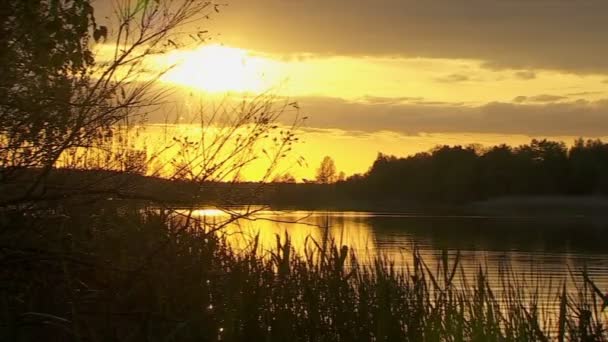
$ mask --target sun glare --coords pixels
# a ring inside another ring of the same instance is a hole
[[[253,56],[247,51],[242,49],[217,45],[208,45],[192,51],[178,51],[167,56],[167,62],[174,67],[162,77],[162,81],[169,82],[202,90],[212,93],[225,92],[262,92],[272,86],[272,81],[269,74],[273,73],[274,62],[263,57]]]

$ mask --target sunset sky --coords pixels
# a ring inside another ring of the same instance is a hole
[[[178,64],[175,69],[163,77],[163,82],[213,94],[249,92],[254,93],[268,89],[297,101],[309,119],[304,129],[302,145],[296,151],[308,160],[309,168],[295,167],[290,172],[301,177],[311,177],[324,154],[334,157],[338,168],[349,174],[366,171],[378,152],[401,155],[427,150],[438,144],[470,144],[526,143],[532,137],[550,137],[571,143],[575,137],[606,137],[608,131],[608,0],[569,1],[563,0],[439,0],[427,1],[389,0],[230,0],[220,13],[201,25],[209,30],[213,39],[209,45],[192,50],[183,49],[170,54],[164,62]],[[99,12],[107,11],[102,1],[98,0]]]

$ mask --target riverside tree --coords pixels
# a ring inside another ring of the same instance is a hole
[[[334,160],[329,156],[325,156],[322,161],[317,171],[316,176],[316,181],[321,184],[327,184],[334,183],[337,179],[337,172]]]
[[[4,2],[0,14],[0,189],[0,206],[50,199],[47,182],[56,167],[90,168],[145,173],[148,165],[173,165],[163,175],[169,178],[184,178],[196,182],[237,180],[243,167],[259,157],[258,150],[265,140],[274,142],[271,149],[265,144],[265,152],[270,164],[264,178],[272,176],[272,168],[295,140],[292,128],[278,130],[277,120],[288,108],[297,108],[270,94],[263,94],[239,101],[237,105],[207,113],[201,109],[196,115],[203,128],[198,139],[174,136],[167,145],[154,152],[138,150],[128,142],[134,127],[141,128],[149,112],[163,108],[171,89],[159,85],[158,79],[172,67],[150,68],[150,61],[177,49],[205,43],[210,36],[201,24],[220,11],[221,6],[210,1],[190,0],[122,0],[115,2],[113,15],[101,25],[90,0],[36,0]],[[74,191],[55,191],[53,198],[61,197],[69,193],[95,192],[89,185],[79,184]]]

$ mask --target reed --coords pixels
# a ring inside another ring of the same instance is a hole
[[[0,341],[23,341],[320,341],[601,341],[607,338],[602,316],[603,296],[585,272],[572,272],[580,287],[567,290],[565,283],[552,287],[542,284],[555,310],[544,311],[539,287],[521,286],[521,279],[508,268],[500,274],[500,286],[491,285],[482,266],[472,279],[467,279],[460,265],[460,255],[444,252],[434,270],[415,248],[412,252],[412,262],[407,269],[397,269],[393,261],[381,256],[365,264],[346,246],[339,246],[333,241],[309,241],[301,253],[296,252],[288,235],[277,236],[275,246],[266,251],[255,237],[246,250],[236,250],[221,233],[190,217],[186,220],[157,210],[127,209],[120,207],[56,214],[50,211],[41,216],[2,212],[0,256]]]

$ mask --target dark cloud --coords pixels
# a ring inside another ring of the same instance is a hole
[[[518,96],[513,99],[513,102],[518,103],[522,103],[527,101],[528,97],[526,96]]]
[[[362,98],[362,102],[366,104],[379,105],[394,105],[413,104],[417,105],[438,106],[450,105],[453,106],[460,106],[465,104],[463,103],[459,103],[440,101],[435,101],[425,100],[424,97],[386,97],[370,96],[366,96]]]
[[[517,103],[532,102],[536,102],[540,103],[545,102],[554,102],[567,99],[569,97],[565,96],[556,95],[544,94],[540,94],[542,95],[528,96],[518,96],[512,101]]]
[[[394,105],[378,104],[374,105],[357,102],[351,102],[334,98],[318,97],[298,99],[303,109],[310,117],[308,126],[319,128],[337,128],[346,130],[370,132],[381,131],[391,131],[408,134],[416,134],[421,132],[434,133],[486,133],[509,134],[542,135],[603,136],[608,133],[608,100],[592,102],[581,100],[569,102],[545,103],[507,103],[495,102],[476,107],[464,106],[459,104],[431,105],[406,104]]]
[[[565,96],[571,96],[575,97],[579,96],[583,96],[598,95],[606,93],[602,91],[586,91],[584,92],[579,92],[566,94]]]
[[[606,136],[608,131],[608,100],[590,101],[582,99],[554,102],[543,102],[538,99],[558,95],[535,95],[515,103],[493,102],[476,106],[460,103],[451,103],[435,101],[413,100],[407,97],[398,98],[392,101],[388,98],[375,98],[377,102],[353,101],[329,97],[307,97],[286,99],[286,101],[297,101],[301,109],[301,114],[310,118],[306,122],[309,131],[332,129],[370,133],[381,131],[390,131],[402,134],[415,135],[421,133],[473,133],[518,134],[537,136],[549,136],[564,135],[594,137]],[[197,119],[190,116],[187,108],[196,107],[197,99],[188,104],[180,93],[176,95],[161,109],[150,114],[147,123],[198,123]],[[291,124],[295,114],[288,111],[282,119],[284,123]],[[241,101],[238,97],[229,101]],[[529,100],[537,97],[537,101]]]
[[[418,105],[435,106],[443,106],[447,105],[454,106],[461,106],[465,103],[458,102],[458,103],[453,102],[437,101],[426,101],[422,100],[424,101],[414,101],[410,103]]]
[[[608,73],[608,0],[586,0],[578,1],[556,0],[350,0],[227,0],[228,6],[207,22],[197,22],[195,27],[203,27],[221,42],[261,51],[309,58],[315,55],[356,55],[361,56],[386,55],[414,57],[477,59],[484,61],[486,66],[492,68],[512,68],[525,70],[554,69],[577,73]],[[111,12],[111,1],[95,1],[99,21],[105,25],[104,17]],[[515,77],[530,80],[534,73],[523,71]]]
[[[362,100],[367,103],[374,104],[396,104],[406,102],[424,101],[424,97],[391,97],[369,96],[363,96]]]
[[[452,74],[442,77],[436,78],[436,81],[444,83],[454,83],[467,81],[470,79],[469,76],[460,74]]]
[[[536,73],[532,71],[519,71],[514,73],[515,77],[519,79],[526,80],[531,80],[536,78]]]
[[[608,4],[606,0],[567,1],[563,0],[536,0],[532,1],[514,0],[325,0],[231,0],[228,7],[212,22],[211,30],[221,33],[224,41],[263,51],[293,54],[306,53],[336,55],[389,55],[415,57],[479,59],[485,61],[485,66],[493,68],[513,68],[525,70],[556,69],[578,73],[608,73]]]

